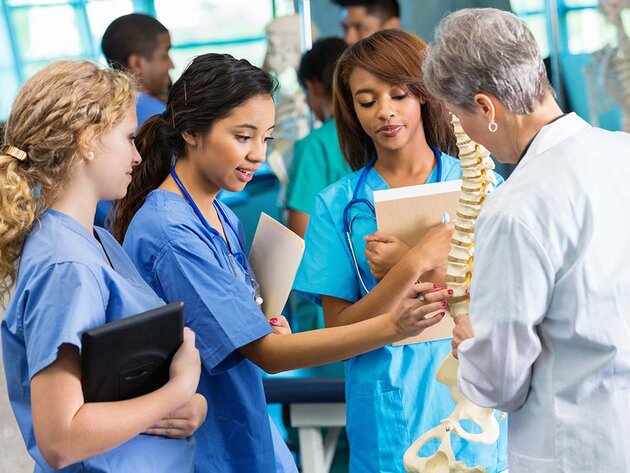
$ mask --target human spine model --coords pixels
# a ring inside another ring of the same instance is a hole
[[[468,441],[490,444],[496,442],[500,432],[498,422],[494,414],[494,410],[477,406],[464,397],[457,387],[458,361],[449,354],[443,362],[436,375],[437,381],[447,386],[456,407],[449,417],[441,420],[440,424],[427,432],[415,441],[406,452],[403,460],[406,471],[410,473],[488,473],[482,466],[468,467],[462,462],[455,459],[451,444],[451,432]],[[487,150],[470,139],[463,130],[457,117],[451,116],[457,142],[462,171],[462,183],[459,207],[449,255],[446,280],[448,288],[453,290],[453,294],[449,301],[451,316],[456,317],[468,313],[469,299],[468,291],[470,286],[474,248],[474,226],[487,193],[491,192],[496,184],[496,179],[492,171],[494,164]],[[419,456],[420,449],[431,439],[437,439],[440,443],[436,452],[427,458]],[[481,432],[475,434],[465,431],[460,422],[463,418],[475,422],[481,428]]]
[[[449,300],[450,312],[452,317],[468,313],[469,299],[468,291],[471,279],[474,248],[474,226],[487,193],[492,191],[497,182],[493,172],[494,164],[489,153],[485,148],[471,140],[463,130],[457,117],[452,114],[452,121],[457,141],[462,172],[462,183],[459,208],[457,213],[455,226],[448,261],[446,280],[448,288],[453,290],[453,295]]]

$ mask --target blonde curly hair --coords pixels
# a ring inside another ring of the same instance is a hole
[[[0,299],[4,298],[15,282],[17,263],[25,240],[35,221],[54,201],[67,180],[74,165],[84,159],[94,139],[107,132],[123,120],[126,112],[135,103],[136,93],[134,82],[123,73],[103,68],[86,61],[59,61],[50,64],[27,81],[17,95],[5,128],[3,143],[19,148],[27,153],[27,159],[21,161],[0,151],[0,252]]]

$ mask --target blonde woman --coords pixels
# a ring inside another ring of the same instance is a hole
[[[99,199],[119,199],[125,195],[133,169],[140,161],[132,139],[136,124],[134,87],[128,76],[84,62],[56,62],[30,78],[19,92],[7,123],[0,159],[0,297],[16,286],[1,327],[4,365],[10,400],[28,449],[36,463],[35,471],[155,472],[193,471],[194,442],[188,437],[205,416],[205,399],[194,393],[199,379],[200,363],[192,332],[186,331],[184,342],[172,362],[169,383],[154,392],[128,401],[85,404],[81,390],[80,367],[81,334],[86,329],[165,304],[142,280],[114,238],[103,229],[91,226]]]

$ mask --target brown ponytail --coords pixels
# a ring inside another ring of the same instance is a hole
[[[161,115],[155,115],[146,120],[137,134],[135,142],[139,153],[142,157],[142,162],[133,170],[133,177],[125,197],[114,204],[114,208],[108,217],[108,225],[116,239],[122,243],[127,229],[133,217],[143,204],[148,194],[159,186],[168,176],[172,155],[168,141],[169,127],[163,123],[164,119]]]

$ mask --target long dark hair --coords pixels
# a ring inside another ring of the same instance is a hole
[[[333,110],[341,149],[345,159],[354,171],[366,165],[375,152],[374,142],[364,131],[355,112],[349,81],[352,71],[358,67],[367,71],[387,83],[406,86],[412,95],[422,101],[421,114],[425,135],[428,143],[453,156],[457,156],[458,152],[456,142],[449,115],[442,101],[429,94],[424,81],[422,66],[427,47],[426,43],[413,34],[400,30],[384,30],[356,43],[344,52],[337,64],[334,75]]]
[[[230,114],[232,110],[252,98],[261,95],[273,95],[277,88],[277,82],[266,72],[243,59],[238,60],[228,54],[209,53],[195,58],[188,66],[170,90],[166,109],[163,114],[151,117],[143,124],[136,138],[136,145],[143,162],[134,169],[132,181],[124,198],[116,202],[112,214],[114,218],[111,224],[112,232],[121,243],[133,217],[143,204],[148,194],[161,185],[168,175],[173,157],[177,158],[186,156],[186,144],[182,136],[183,132],[204,134],[208,133],[214,122],[223,118]]]

